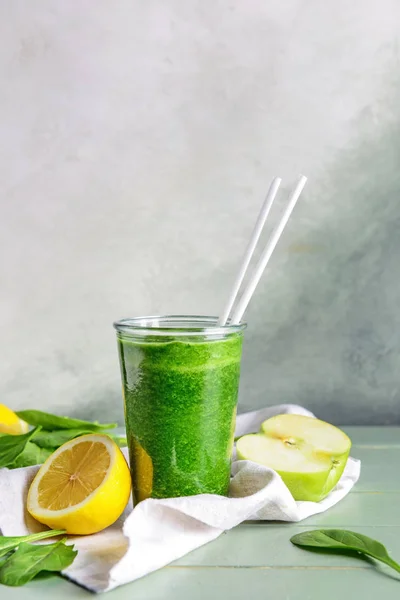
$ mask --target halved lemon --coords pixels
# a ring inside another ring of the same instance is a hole
[[[74,439],[66,443],[54,452],[40,468],[29,489],[27,501],[27,510],[36,520],[54,529],[64,529],[71,534],[91,534],[99,531],[114,523],[120,517],[128,502],[131,490],[130,472],[126,461],[120,449],[111,438],[102,434],[87,434]]]
[[[11,409],[4,405],[0,403],[0,433],[4,433],[18,435],[26,433],[29,429],[29,425],[24,421],[21,420]]]

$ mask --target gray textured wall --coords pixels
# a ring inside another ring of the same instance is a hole
[[[82,0],[78,3],[63,0],[1,0],[0,5],[0,59],[1,313],[0,401],[15,407],[46,407],[77,415],[111,419],[122,415],[118,366],[112,321],[118,317],[149,313],[219,313],[271,177],[277,173],[286,179],[281,202],[299,171],[309,175],[309,184],[247,314],[249,324],[245,349],[240,406],[249,409],[279,402],[299,402],[335,423],[400,423],[400,235],[400,88],[399,65],[400,3],[395,0],[269,0],[215,0],[211,2],[188,0]]]

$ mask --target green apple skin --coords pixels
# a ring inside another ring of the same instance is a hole
[[[262,423],[262,433],[245,435],[237,441],[237,457],[241,460],[250,460],[274,469],[281,477],[296,501],[309,501],[318,502],[325,498],[338,482],[344,471],[348,458],[351,446],[351,440],[342,431],[332,425],[312,418],[295,415],[278,415]],[[313,423],[307,423],[306,419],[312,419]]]

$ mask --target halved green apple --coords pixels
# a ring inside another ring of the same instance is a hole
[[[312,501],[318,502],[328,495],[339,480],[344,470],[349,454],[351,446],[351,441],[345,433],[336,427],[323,421],[310,417],[292,414],[283,414],[272,417],[262,423],[260,433],[246,435],[240,438],[237,443],[237,459],[248,460],[265,465],[277,471],[292,494],[295,500]]]

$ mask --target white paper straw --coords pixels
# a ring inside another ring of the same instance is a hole
[[[236,324],[240,322],[256,288],[265,269],[281,236],[307,180],[306,176],[300,176],[296,186],[289,199],[288,204],[281,219],[271,236],[264,249],[253,274],[245,289],[241,298],[236,307],[232,316],[231,323]]]
[[[282,180],[278,177],[275,177],[272,181],[266,197],[259,214],[255,225],[238,273],[231,291],[229,298],[219,319],[218,324],[220,327],[225,325],[234,303],[252,257],[263,228],[271,208]]]

